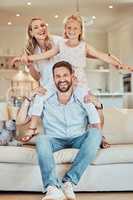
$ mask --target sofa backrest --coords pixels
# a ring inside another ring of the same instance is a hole
[[[104,108],[104,113],[105,123],[103,129],[103,135],[106,136],[108,142],[112,144],[122,144],[133,143],[133,109],[128,109],[106,108],[105,110]]]

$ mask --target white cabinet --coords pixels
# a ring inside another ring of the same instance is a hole
[[[124,92],[123,79],[123,75],[124,71],[115,69],[114,67],[110,67],[109,80],[108,79],[109,85],[109,92],[115,93],[117,92],[122,93]]]
[[[105,92],[109,91],[108,84],[109,86],[108,82],[109,76],[109,70],[107,69],[98,70],[96,69],[97,70],[93,69],[95,70],[91,69],[92,70],[87,69],[86,74],[87,74],[87,78],[88,86],[93,92]]]
[[[120,70],[115,69],[114,67],[110,67],[109,69],[86,69],[87,79],[88,83],[88,87],[94,92],[96,93],[103,92],[118,92],[122,93],[123,91],[123,75]]]
[[[109,108],[113,107],[118,108],[122,108],[123,106],[123,97],[124,93],[106,93],[102,94],[103,93],[96,95],[97,97],[104,106],[104,108]]]

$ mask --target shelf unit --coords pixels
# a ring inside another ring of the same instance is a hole
[[[104,69],[89,69],[89,66],[86,71],[88,82],[88,86],[92,91],[96,93],[100,91],[103,93],[107,93],[116,92],[120,93],[123,92],[123,74],[126,73],[125,71],[121,70],[117,70],[113,67],[109,66],[111,67]]]
[[[87,72],[96,73],[109,73],[110,72],[109,69],[90,69],[86,71],[89,71]]]

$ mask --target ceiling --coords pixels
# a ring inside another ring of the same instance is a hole
[[[45,21],[49,24],[49,27],[53,27],[57,29],[62,26],[63,19],[67,16],[71,14],[76,12],[76,0],[41,0],[1,0],[0,3],[0,27],[5,26],[7,26],[7,24],[10,20],[12,22],[12,26],[26,26],[29,20],[33,17],[40,16],[38,17],[43,17]],[[133,0],[79,0],[79,10],[81,15],[84,16],[91,16],[95,15],[96,17],[92,26],[90,27],[101,29],[106,29],[113,25],[114,24],[124,20],[132,17],[133,9]],[[111,3],[114,7],[113,9],[109,9],[108,7]],[[31,6],[27,6],[27,1],[31,1]],[[56,19],[54,17],[57,13],[60,17]],[[16,13],[20,13],[20,17],[16,17]]]

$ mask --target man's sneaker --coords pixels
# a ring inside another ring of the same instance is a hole
[[[71,182],[65,182],[63,186],[64,193],[67,199],[70,200],[76,200],[76,196],[73,190],[73,187]]]
[[[45,197],[42,198],[42,200],[65,200],[66,198],[64,194],[61,189],[59,189],[55,186],[48,186],[47,191]]]

